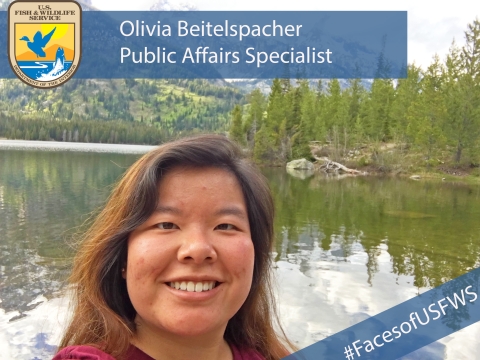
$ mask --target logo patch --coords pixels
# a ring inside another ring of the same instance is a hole
[[[78,68],[81,56],[81,30],[82,10],[80,5],[74,1],[31,1],[19,0],[10,4],[8,11],[8,52],[10,65],[18,78],[30,86],[47,89],[61,85],[70,79]]]

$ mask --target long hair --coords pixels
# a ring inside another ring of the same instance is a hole
[[[154,211],[158,201],[158,184],[169,170],[179,166],[198,168],[215,167],[223,169],[234,175],[239,183],[245,199],[255,255],[252,286],[246,300],[239,310],[228,322],[224,337],[227,342],[241,348],[255,349],[268,360],[277,360],[289,354],[285,344],[291,346],[278,322],[271,281],[272,262],[270,254],[274,239],[273,231],[274,209],[273,201],[266,179],[245,157],[240,149],[225,137],[218,135],[201,135],[167,143],[146,154],[131,166],[114,189],[105,206],[83,237],[74,262],[70,282],[73,293],[73,315],[59,348],[71,345],[93,345],[119,359],[124,358],[136,329],[134,321],[136,313],[127,293],[126,283],[121,274],[121,270],[127,259],[127,240],[131,232],[147,220]],[[275,330],[275,326],[280,332],[280,337]]]

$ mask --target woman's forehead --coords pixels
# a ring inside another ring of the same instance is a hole
[[[197,167],[177,166],[169,170],[161,176],[158,185],[159,188],[163,186],[169,186],[180,183],[184,184],[186,183],[208,185],[213,184],[217,185],[221,183],[233,187],[240,187],[238,180],[233,173],[225,169],[217,167]]]
[[[230,172],[220,168],[213,167],[203,168],[179,167],[171,170],[163,176],[158,185],[159,197],[159,203],[163,203],[167,200],[173,200],[178,197],[186,199],[186,198],[205,197],[205,200],[212,199],[231,201],[235,200],[244,203],[244,196],[237,178]]]

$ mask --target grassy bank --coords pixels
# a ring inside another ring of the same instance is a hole
[[[310,143],[310,148],[313,156],[320,157],[327,157],[332,160],[340,163],[349,168],[377,175],[400,176],[408,177],[417,175],[423,178],[438,179],[446,181],[465,181],[475,183],[480,183],[480,166],[477,164],[457,163],[451,158],[451,154],[447,149],[443,152],[439,152],[433,155],[428,156],[403,144],[390,143],[370,144],[365,144],[354,149],[348,150],[336,148],[327,144]]]

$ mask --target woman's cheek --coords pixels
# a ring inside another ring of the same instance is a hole
[[[236,271],[237,275],[248,276],[253,275],[254,259],[254,249],[252,241],[249,237],[238,244],[240,245],[235,249],[235,254],[234,258],[238,259],[237,261],[238,267]]]
[[[132,278],[136,281],[143,283],[157,270],[159,262],[158,253],[158,246],[152,246],[152,242],[147,239],[137,238],[133,238],[129,244],[127,266],[127,274],[130,270]]]

